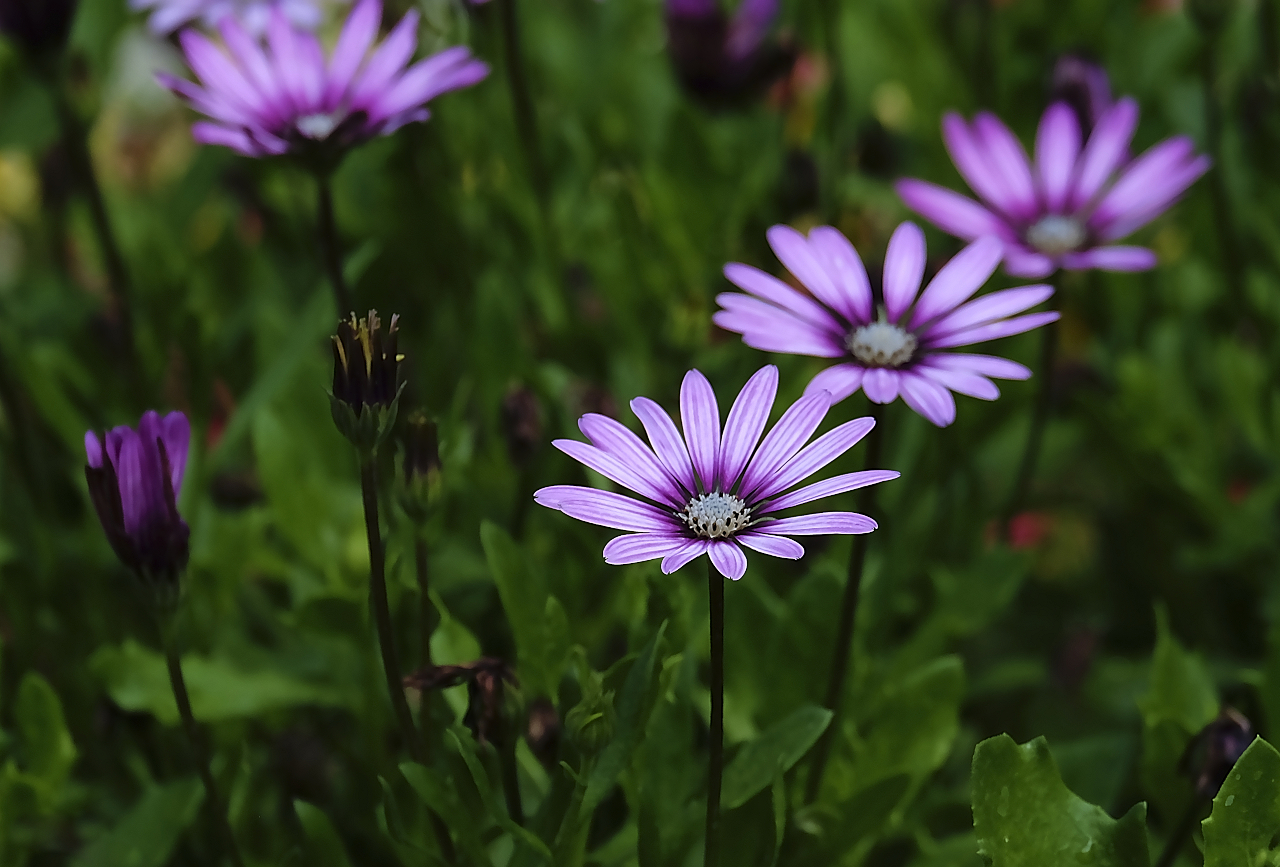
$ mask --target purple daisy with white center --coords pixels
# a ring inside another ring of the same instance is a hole
[[[1196,155],[1190,138],[1175,135],[1130,161],[1130,145],[1138,120],[1138,103],[1125,97],[1106,110],[1084,142],[1078,116],[1067,102],[1054,102],[1043,115],[1037,132],[1034,166],[1014,134],[993,113],[979,113],[970,125],[957,113],[947,113],[942,124],[944,142],[959,173],[980,198],[981,204],[946,188],[917,179],[900,179],[896,188],[906,205],[948,233],[970,240],[989,234],[1005,242],[1005,269],[1012,275],[1033,279],[1046,277],[1058,269],[1077,270],[1143,271],[1156,266],[1155,252],[1137,246],[1111,246],[1163,213],[1211,165],[1207,156]]]
[[[551,486],[535,492],[536,502],[584,521],[629,532],[612,540],[604,548],[605,561],[616,566],[661,558],[663,573],[671,573],[705,553],[723,576],[736,581],[747,571],[745,548],[780,558],[799,559],[805,551],[791,536],[871,533],[878,525],[867,516],[850,512],[823,512],[794,517],[774,517],[778,513],[813,501],[898,477],[897,471],[873,470],[844,474],[794,490],[789,490],[846,452],[874,427],[873,418],[849,420],[805,446],[824,418],[833,400],[824,392],[808,394],[791,406],[761,441],[777,393],[778,369],[770,364],[757,372],[739,392],[722,430],[717,399],[708,380],[697,369],[688,372],[681,387],[680,406],[683,434],[656,402],[641,396],[630,405],[646,430],[652,448],[619,422],[601,414],[584,414],[578,425],[589,441],[555,440],[555,447],[609,479],[652,502],[583,486]]]
[[[147,26],[156,35],[167,35],[198,20],[207,27],[214,27],[225,17],[233,17],[252,33],[258,35],[265,32],[273,10],[279,9],[293,25],[311,30],[317,27],[323,19],[322,7],[333,0],[130,0],[130,8],[137,10],[152,10]]]
[[[265,47],[233,17],[222,18],[218,26],[227,52],[196,31],[186,30],[179,37],[188,62],[201,85],[161,73],[160,81],[213,121],[195,123],[192,134],[201,143],[226,146],[251,157],[287,154],[320,154],[329,163],[350,146],[430,117],[425,103],[443,93],[478,83],[490,72],[487,65],[473,57],[467,47],[452,47],[407,67],[417,45],[418,12],[407,13],[378,48],[371,51],[381,21],[382,8],[379,0],[361,0],[349,15],[327,63],[318,38],[291,25],[280,10],[272,10]]]
[[[760,350],[845,360],[819,373],[806,389],[806,395],[829,393],[833,401],[843,400],[861,387],[871,401],[884,405],[898,398],[937,426],[947,426],[956,418],[954,392],[992,401],[1000,395],[991,378],[1023,380],[1032,376],[1028,367],[1000,357],[944,351],[1027,331],[1056,320],[1060,314],[1052,311],[1018,315],[1053,296],[1049,285],[1026,286],[994,292],[972,301],[968,300],[991,277],[1001,260],[1003,244],[994,237],[980,238],[951,259],[921,292],[926,254],[924,234],[914,223],[904,222],[895,230],[887,248],[883,279],[883,303],[876,308],[867,271],[853,246],[836,228],[819,226],[806,236],[785,225],[771,227],[767,240],[783,265],[813,294],[809,296],[755,267],[734,262],[725,266],[724,275],[746,293],[723,293],[716,297],[722,308],[712,319],[719,327],[742,334],[745,343]]]

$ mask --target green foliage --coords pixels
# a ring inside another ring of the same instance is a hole
[[[205,795],[202,785],[193,777],[150,788],[109,831],[88,843],[72,862],[73,867],[162,867],[168,863],[180,834],[194,821]]]
[[[1273,846],[1280,831],[1280,752],[1259,737],[1242,754],[1214,799],[1211,815],[1203,821],[1204,867],[1259,867],[1280,863],[1280,855]]]
[[[1036,864],[1051,866],[1087,863],[1105,867],[1147,867],[1150,862],[1147,847],[1144,805],[1136,805],[1119,820],[1112,819],[1105,811],[1078,798],[1062,784],[1056,764],[1043,737],[1019,746],[1007,734],[981,742],[974,753],[972,777],[974,828],[981,852],[994,867]]]
[[[730,809],[740,806],[761,791],[777,781],[780,775],[788,771],[804,756],[825,730],[833,714],[827,709],[806,705],[772,726],[756,738],[740,747],[724,770],[722,797],[723,806]],[[774,790],[775,798],[786,792]]]
[[[350,861],[340,838],[329,819],[321,809],[304,801],[295,799],[293,803],[293,807],[306,836],[306,863],[318,867],[350,867]]]

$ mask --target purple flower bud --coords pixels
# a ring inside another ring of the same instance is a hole
[[[1051,83],[1051,102],[1066,102],[1076,114],[1084,137],[1088,137],[1101,118],[1108,112],[1114,103],[1109,78],[1104,68],[1095,62],[1079,55],[1065,54],[1058,59],[1053,71]]]
[[[669,52],[678,80],[693,97],[711,106],[731,105],[756,96],[790,68],[795,56],[793,51],[766,42],[765,38],[777,15],[777,0],[744,0],[732,19],[728,18],[715,0],[668,0],[665,5]]]
[[[1213,799],[1227,778],[1236,762],[1256,737],[1249,720],[1233,708],[1224,706],[1217,717],[1196,735],[1188,745],[1180,761],[1180,772],[1194,780],[1197,793],[1206,799]]]
[[[91,430],[85,434],[87,465],[85,471],[91,497],[110,544],[121,561],[150,586],[165,592],[174,592],[188,561],[189,528],[177,511],[176,500],[182,482],[190,439],[190,422],[181,411],[162,416],[150,410],[143,415],[136,430],[127,426],[116,427],[101,437]]]
[[[59,50],[65,44],[77,6],[77,0],[0,0],[0,31],[27,52],[37,54]]]

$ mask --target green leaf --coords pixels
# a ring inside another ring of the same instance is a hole
[[[422,801],[439,815],[467,856],[467,861],[476,865],[489,865],[491,862],[482,842],[479,825],[474,816],[464,808],[454,792],[446,775],[434,768],[407,762],[400,765],[400,771]]]
[[[551,851],[544,842],[529,830],[515,823],[510,817],[505,806],[496,795],[486,772],[475,752],[475,745],[468,731],[456,726],[445,731],[447,736],[455,746],[462,757],[488,811],[498,824],[518,842],[523,842],[547,863],[552,861]]]
[[[32,670],[24,676],[19,687],[14,709],[15,719],[25,752],[27,773],[52,789],[62,785],[68,777],[78,754],[66,725],[60,700],[46,679]]]
[[[306,835],[307,841],[306,849],[309,867],[350,867],[350,862],[340,838],[326,814],[320,808],[296,798],[293,802],[294,809]]]
[[[269,711],[301,705],[341,706],[348,700],[338,688],[299,680],[272,668],[245,671],[224,660],[188,655],[183,657],[182,664],[195,719],[208,722],[256,716]],[[126,710],[149,712],[166,725],[177,724],[178,716],[163,655],[128,639],[119,647],[102,647],[91,658],[90,667],[104,683],[114,702]]]
[[[832,717],[832,712],[824,708],[811,705],[802,707],[772,726],[758,737],[740,748],[724,771],[721,804],[726,810],[739,807],[770,784],[779,772],[786,772],[803,757],[825,730]]]
[[[153,788],[146,792],[113,829],[90,843],[71,862],[72,867],[162,867],[168,863],[179,836],[194,820],[204,796],[204,791],[199,779],[189,778]]]
[[[1204,843],[1204,867],[1263,867],[1274,854],[1270,844],[1280,831],[1280,752],[1263,739],[1257,738],[1243,753],[1215,798],[1210,816],[1202,823]]]
[[[981,853],[990,859],[992,867],[1017,867],[1085,863],[1095,867],[1149,867],[1145,823],[1146,804],[1137,804],[1118,820],[1111,819],[1103,809],[1077,798],[1063,783],[1043,737],[1019,746],[1006,734],[980,742],[974,753],[971,782],[975,831]]]

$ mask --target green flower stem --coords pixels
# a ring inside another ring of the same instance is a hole
[[[710,692],[711,698],[705,843],[704,867],[720,867],[720,810],[723,758],[724,716],[724,580],[707,558],[707,573],[710,620]]]
[[[1241,317],[1247,309],[1244,269],[1239,240],[1240,236],[1236,228],[1230,194],[1224,172],[1224,138],[1223,107],[1217,84],[1219,73],[1218,45],[1220,32],[1204,32],[1201,56],[1201,69],[1204,91],[1204,117],[1206,140],[1213,166],[1206,179],[1209,188],[1219,249],[1231,302]]]
[[[331,185],[328,175],[317,175],[317,211],[320,251],[326,271],[334,292],[339,318],[344,318],[349,314],[355,312],[352,299],[344,275],[333,204]]]
[[[528,82],[520,40],[518,16],[514,0],[501,0],[497,3],[503,34],[503,48],[506,71],[518,136],[530,173],[533,187],[545,220],[549,212],[547,177],[540,149],[537,118]]]
[[[228,818],[226,808],[221,799],[211,771],[208,753],[205,748],[193,715],[180,661],[172,640],[166,635],[164,643],[166,660],[170,682],[184,730],[204,786],[208,808],[220,830],[228,856],[236,867],[244,867]]]
[[[831,720],[816,745],[806,788],[806,803],[810,803],[817,798],[834,739],[840,726],[840,713],[848,677],[862,580],[870,534],[859,534],[853,539],[846,584],[840,607],[834,648],[824,706],[833,712]],[[864,469],[872,469],[880,465],[883,437],[883,409],[880,404],[870,403],[870,414],[876,423],[867,436]],[[872,485],[861,489],[857,510],[865,515],[874,511],[877,486]]]
[[[420,667],[427,668],[432,665],[431,646],[433,607],[429,594],[429,553],[426,540],[420,528],[415,535],[415,557],[416,577],[420,594],[420,640],[419,661]]]

